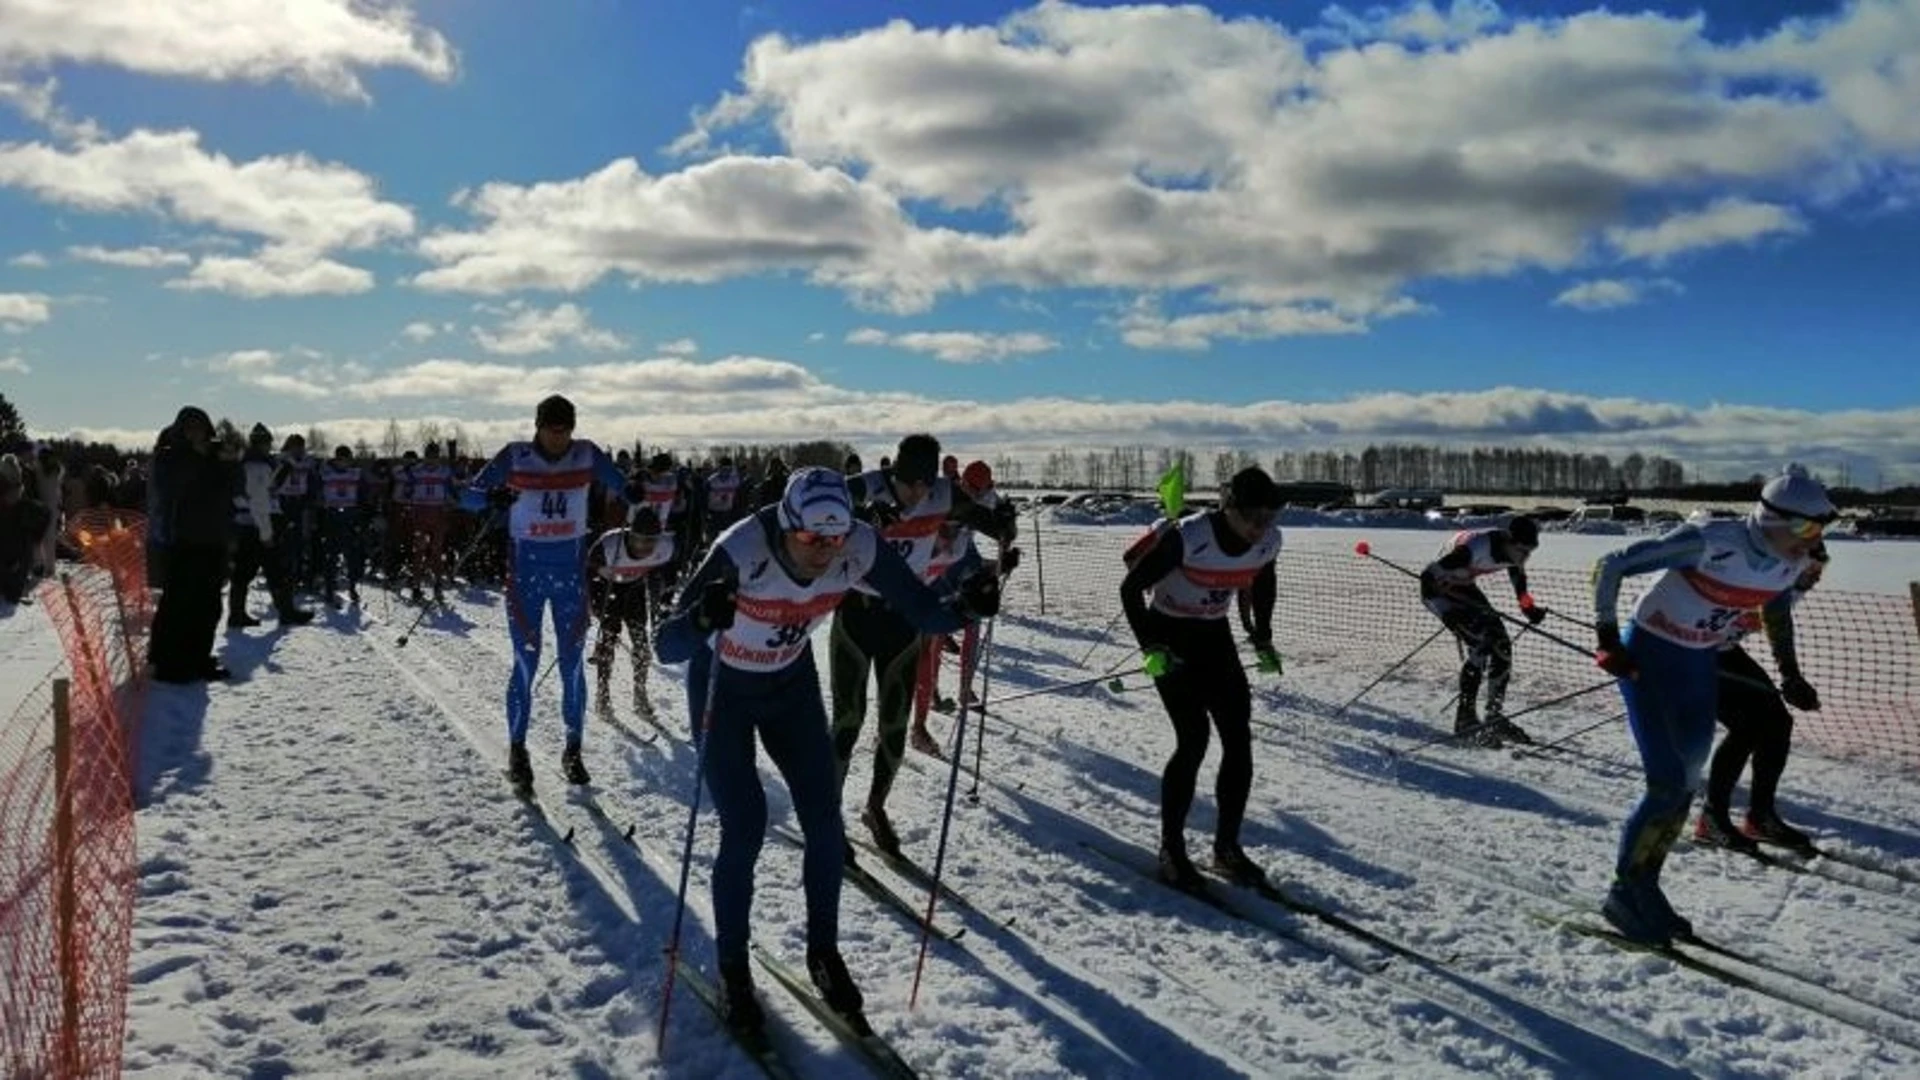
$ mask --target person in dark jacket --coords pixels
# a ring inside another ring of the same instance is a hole
[[[0,455],[0,602],[17,605],[25,597],[40,539],[46,528],[49,514],[26,484],[26,471],[14,454]]]
[[[152,532],[166,552],[167,578],[152,623],[149,657],[157,681],[179,684],[227,678],[230,673],[212,655],[225,577],[232,499],[229,468],[217,457],[212,423],[206,411],[190,405],[181,409],[173,425],[161,433],[157,443],[149,495],[153,509]]]

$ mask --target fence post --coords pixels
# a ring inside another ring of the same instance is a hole
[[[1040,521],[1040,507],[1037,503],[1034,513],[1033,539],[1036,579],[1038,594],[1038,614],[1042,616],[1046,615],[1046,600],[1042,533]],[[1920,584],[1916,584],[1917,595],[1920,595]]]
[[[1920,581],[1910,582],[1910,598],[1917,632],[1920,632]]]
[[[76,949],[78,906],[76,885],[77,863],[74,822],[73,757],[70,684],[65,678],[53,682],[55,790],[54,840],[55,844],[56,944],[62,999],[62,1020],[55,1052],[55,1075],[76,1076],[80,1073],[80,1045],[81,981]]]

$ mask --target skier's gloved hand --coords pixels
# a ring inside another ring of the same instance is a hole
[[[1018,566],[1020,559],[1020,549],[1011,547],[1004,547],[998,559],[998,571],[1002,577],[1010,575]]]
[[[706,634],[730,628],[734,623],[737,594],[737,584],[731,580],[711,581],[703,587],[693,613],[696,625]]]
[[[1279,676],[1284,674],[1284,669],[1281,657],[1269,643],[1268,645],[1256,646],[1255,653],[1258,669],[1261,673]]]
[[[1820,701],[1815,688],[1796,672],[1782,679],[1779,686],[1781,697],[1787,704],[1802,711],[1819,711]]]
[[[867,504],[865,508],[866,520],[877,529],[883,529],[898,522],[901,516],[899,505],[889,502],[874,501]]]
[[[1518,599],[1520,609],[1530,625],[1538,625],[1546,619],[1548,614],[1547,609],[1537,604],[1530,593],[1524,593]]]
[[[1596,627],[1598,647],[1594,655],[1596,665],[1616,678],[1635,679],[1638,674],[1637,664],[1625,648],[1620,638],[1618,628],[1611,623],[1603,623]]]
[[[1180,660],[1165,647],[1156,645],[1143,648],[1143,672],[1151,678],[1156,679],[1162,678],[1179,666]]]
[[[963,581],[958,593],[957,600],[960,612],[974,622],[996,617],[1000,607],[1001,597],[998,574],[990,568],[983,568]]]
[[[511,487],[502,486],[494,488],[488,492],[487,501],[490,507],[498,511],[504,511],[510,508],[518,498],[518,493]]]

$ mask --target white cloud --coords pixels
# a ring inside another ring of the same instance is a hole
[[[697,342],[691,338],[681,338],[660,343],[654,350],[663,356],[690,356],[695,354],[699,351]]]
[[[0,372],[16,374],[24,376],[31,373],[32,369],[24,360],[16,356],[0,357]]]
[[[306,248],[269,247],[252,257],[204,256],[185,277],[166,282],[167,287],[181,290],[219,292],[249,298],[322,295],[342,295],[363,293],[373,289],[374,280],[371,272],[326,258]]]
[[[411,341],[416,342],[424,342],[434,337],[438,333],[438,329],[433,323],[422,321],[416,321],[408,324],[401,330],[401,335]]]
[[[51,263],[44,254],[36,251],[28,251],[15,256],[9,259],[9,265],[20,268],[41,269],[48,267]]]
[[[518,300],[501,309],[493,309],[493,313],[505,317],[494,329],[475,327],[472,333],[475,341],[486,351],[498,354],[521,355],[549,352],[569,343],[588,350],[604,351],[622,348],[626,344],[618,335],[592,325],[587,311],[571,303],[563,303],[550,310],[533,309]]]
[[[99,125],[90,120],[77,120],[56,102],[58,80],[49,77],[37,83],[22,81],[8,77],[4,56],[5,44],[0,42],[0,103],[12,107],[30,120],[44,127],[61,139],[68,141],[90,141],[99,137],[101,132]],[[0,1],[0,25],[5,25],[4,3]]]
[[[1678,282],[1662,278],[1650,279],[1597,279],[1578,283],[1564,290],[1553,299],[1553,305],[1588,311],[1610,310],[1639,304],[1660,293],[1676,294],[1684,291]]]
[[[96,246],[75,246],[66,248],[66,256],[76,260],[129,268],[152,268],[186,266],[192,263],[192,257],[182,252],[171,251],[151,246],[142,246],[134,248],[112,249]]]
[[[39,143],[0,143],[0,186],[26,190],[46,202],[96,213],[154,212],[184,223],[260,238],[265,245],[253,256],[206,256],[174,287],[223,291],[249,297],[362,292],[372,287],[372,274],[326,257],[330,251],[366,249],[413,233],[415,217],[407,207],[380,199],[372,178],[343,165],[317,161],[303,154],[272,156],[241,162],[201,149],[198,132],[140,130],[114,141],[87,143],[70,150]]]
[[[1734,243],[1749,243],[1770,235],[1804,233],[1808,228],[1799,214],[1787,207],[1739,198],[1725,198],[1701,210],[1676,213],[1650,227],[1615,227],[1607,231],[1608,242],[1625,257],[1658,262],[1688,251]]]
[[[1878,461],[1889,481],[1920,480],[1920,407],[1829,412],[1722,404],[1700,407],[1630,398],[1604,398],[1512,386],[1465,392],[1365,394],[1334,402],[1105,401],[1085,398],[1030,397],[985,401],[854,390],[834,385],[788,361],[734,356],[703,363],[672,359],[543,366],[441,359],[382,370],[317,361],[283,372],[292,355],[254,352],[221,356],[227,376],[278,392],[292,404],[269,425],[300,427],[319,422],[337,439],[379,441],[390,415],[416,417],[422,404],[444,423],[460,422],[475,444],[526,436],[533,404],[549,392],[564,391],[581,407],[581,435],[621,445],[643,431],[650,443],[686,446],[836,437],[860,446],[892,445],[902,431],[933,430],[957,453],[1038,456],[1061,447],[1147,444],[1273,452],[1282,449],[1358,449],[1370,442],[1458,445],[1540,445],[1622,456],[1635,451],[1678,458],[1699,475],[1741,477],[1789,459],[1828,460],[1842,454]]]
[[[931,355],[944,362],[963,364],[1004,360],[1015,356],[1030,355],[1058,349],[1058,342],[1049,336],[1033,332],[995,333],[959,331],[889,333],[873,328],[862,328],[848,333],[846,343],[869,346],[888,346]]]
[[[278,354],[271,350],[257,349],[231,351],[208,358],[201,363],[208,371],[246,376],[268,372],[276,367],[279,359]]]
[[[51,316],[51,299],[42,293],[0,293],[0,327],[10,331],[16,331],[48,321]]]
[[[1291,336],[1352,334],[1365,332],[1366,324],[1357,318],[1324,308],[1309,309],[1296,307],[1240,308],[1166,317],[1151,302],[1143,301],[1132,306],[1119,320],[1123,341],[1136,348],[1151,349],[1205,350],[1217,338],[1249,340]]]
[[[1362,329],[1417,282],[1587,266],[1612,236],[1646,255],[1782,231],[1805,204],[1913,176],[1920,112],[1900,105],[1920,43],[1920,20],[1889,16],[1890,3],[1856,5],[1843,17],[1752,40],[1709,35],[1701,18],[1593,11],[1570,17],[1508,18],[1488,3],[1415,4],[1295,32],[1275,22],[1186,7],[1038,5],[994,25],[920,29],[904,21],[816,42],[766,34],[747,50],[737,90],[704,111],[676,150],[702,156],[733,138],[770,145],[724,153],[660,177],[622,159],[584,177],[528,185],[490,184],[458,200],[473,222],[427,236],[420,249],[436,266],[416,279],[425,287],[495,294],[528,287],[577,292],[611,275],[644,284],[790,271],[898,312],[923,311],[939,296],[999,286],[1193,295],[1203,310],[1137,326],[1134,339],[1154,347],[1197,347],[1209,339]],[[1703,192],[1728,200],[1695,221]]]
[[[143,74],[255,82],[286,79],[338,97],[363,100],[368,96],[356,72],[376,68],[405,68],[439,81],[453,77],[455,53],[441,34],[418,25],[407,7],[345,0],[195,0],[184,4],[147,0],[87,0],[83,3],[57,3],[46,0],[0,0],[0,68],[44,68],[64,63],[112,65]]]

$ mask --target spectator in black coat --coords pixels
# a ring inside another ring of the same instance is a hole
[[[41,539],[47,527],[49,516],[44,506],[28,491],[24,467],[13,454],[0,455],[0,601],[18,605],[25,595]]]
[[[189,405],[180,411],[173,425],[161,433],[156,448],[149,494],[151,508],[150,535],[165,551],[166,580],[151,627],[150,658],[157,681],[180,684],[227,678],[230,673],[211,655],[219,622],[233,504],[230,469],[217,456],[212,422],[203,410]]]

